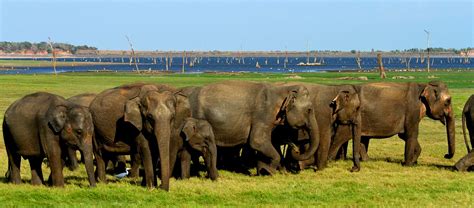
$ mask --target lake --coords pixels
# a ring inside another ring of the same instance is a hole
[[[307,57],[289,57],[285,64],[285,57],[248,57],[244,58],[234,57],[188,57],[185,61],[185,72],[193,73],[210,72],[272,72],[276,73],[299,72],[347,71],[348,70],[360,70],[354,57],[312,57],[308,58],[310,63],[322,63],[318,66],[302,66],[297,64],[307,62]],[[77,66],[57,67],[58,72],[111,71],[131,71],[135,69],[135,65],[130,63],[130,58],[114,57],[104,57],[100,58],[58,58],[57,61],[74,62],[102,62],[97,65]],[[474,61],[472,57],[467,59],[460,57],[435,57],[431,59],[431,69],[474,69]],[[409,64],[409,69],[425,69],[427,63],[425,58],[424,63],[421,58],[413,57],[411,59],[403,57],[383,57],[383,64],[386,70],[407,69]],[[140,70],[152,70],[165,71],[167,62],[165,57],[140,57],[138,66]],[[53,67],[29,67],[27,68],[18,68],[10,70],[0,70],[0,74],[24,74],[53,73]],[[361,70],[375,70],[377,67],[377,61],[376,57],[361,57],[360,62]],[[169,71],[178,72],[182,70],[183,61],[182,57],[175,57],[167,61],[172,63],[168,68]],[[29,60],[52,60],[49,58],[30,58]],[[10,58],[1,58],[4,60]]]

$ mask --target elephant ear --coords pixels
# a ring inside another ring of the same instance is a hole
[[[47,113],[47,117],[49,126],[50,126],[55,133],[59,133],[64,127],[66,120],[66,115],[67,107],[62,105],[59,105],[49,109]]]
[[[176,98],[176,114],[181,116],[185,118],[190,117],[191,117],[191,108],[188,97],[184,94],[179,91],[174,94]]]
[[[291,105],[294,101],[295,100],[298,93],[298,90],[294,89],[295,90],[290,90],[288,93],[288,94],[284,100],[284,101],[280,109],[280,111],[281,111],[285,112],[290,105],[291,107]]]
[[[124,114],[124,121],[127,122],[131,123],[134,126],[140,131],[142,130],[143,123],[142,122],[142,118],[140,110],[140,103],[139,105],[140,99],[141,98],[137,97],[127,101],[125,105]]]
[[[274,123],[274,124],[278,125],[282,125],[283,124],[286,117],[286,113],[288,109],[292,104],[296,98],[298,91],[297,89],[290,89],[287,94],[281,105],[275,120]]]

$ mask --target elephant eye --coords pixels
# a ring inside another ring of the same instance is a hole
[[[81,129],[77,129],[76,132],[77,135],[82,135],[83,131]]]
[[[449,99],[446,99],[445,104],[445,106],[447,106],[451,105],[451,98],[447,98]]]
[[[148,114],[146,115],[147,119],[152,120],[153,120],[153,118],[152,114]]]

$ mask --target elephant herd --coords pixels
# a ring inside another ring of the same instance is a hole
[[[142,184],[150,188],[157,186],[157,177],[161,180],[160,189],[169,190],[170,176],[189,178],[193,169],[205,168],[210,179],[218,179],[218,168],[245,172],[256,167],[258,175],[271,175],[280,170],[298,171],[307,167],[323,170],[330,159],[345,158],[348,141],[353,139],[353,171],[360,171],[360,160],[368,160],[367,153],[370,139],[387,138],[397,134],[405,143],[404,166],[415,165],[422,150],[418,141],[419,123],[424,116],[440,121],[446,126],[448,147],[446,158],[452,158],[455,152],[454,118],[450,95],[446,85],[440,81],[425,83],[373,83],[357,85],[324,85],[305,83],[269,83],[238,81],[227,81],[198,87],[194,86],[177,89],[168,85],[136,83],[119,86],[96,94],[90,93],[82,94],[66,99],[60,96],[44,92],[27,95],[13,103],[5,112],[3,124],[3,134],[8,157],[7,179],[13,183],[20,183],[20,167],[21,157],[30,161],[32,184],[44,184],[41,166],[45,157],[48,161],[51,171],[48,182],[55,186],[64,186],[63,166],[77,167],[76,150],[80,150],[91,187],[98,181],[106,182],[106,169],[109,162],[125,161],[124,155],[130,156],[130,177],[138,177],[140,165],[144,170]],[[463,111],[463,118],[471,135],[470,140],[474,144],[474,97],[471,97]],[[472,151],[454,166],[463,171],[473,164],[474,156]],[[199,164],[202,156],[205,166]]]

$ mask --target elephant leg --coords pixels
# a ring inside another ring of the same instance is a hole
[[[16,153],[11,151],[9,147],[7,146],[6,149],[7,149],[8,159],[8,170],[6,174],[6,175],[11,183],[16,184],[20,184],[21,182],[20,170],[21,164],[21,157],[20,155]],[[7,141],[6,144],[7,145]]]
[[[68,159],[69,159],[67,164],[68,168],[72,171],[78,168],[78,160],[76,154],[76,150],[72,148],[68,147],[67,148],[67,155]]]
[[[31,184],[34,185],[41,185],[45,182],[44,181],[43,175],[41,167],[43,158],[37,157],[31,157],[33,158],[29,158],[29,160],[31,171]]]
[[[94,154],[96,161],[96,178],[98,182],[101,182],[106,183],[106,165],[103,157],[105,153],[106,152],[102,152],[102,154],[95,152]]]
[[[141,162],[141,159],[140,154],[137,150],[137,152],[133,153],[130,155],[131,161],[131,169],[129,171],[129,177],[134,178],[135,178],[139,176],[139,170]]]
[[[316,162],[317,170],[319,171],[324,169],[327,165],[327,164],[331,142],[331,132],[330,127],[324,128],[319,127],[321,132],[320,135],[320,142],[319,147],[316,153],[317,158]]]
[[[350,138],[350,128],[347,126],[339,125],[334,136],[332,144],[330,146],[328,159],[330,160],[334,160],[336,158],[337,154],[341,147],[344,143],[347,143]]]
[[[180,154],[181,172],[181,178],[184,179],[190,178],[190,170],[191,154],[186,150],[182,150]],[[199,163],[193,165],[197,166],[199,165]]]
[[[455,168],[459,171],[467,171],[467,170],[469,167],[474,165],[474,151],[472,151],[466,155],[462,158],[455,164]]]
[[[336,155],[335,160],[346,160],[347,156],[347,152],[348,142],[344,142],[346,143],[342,144],[338,151]]]
[[[58,141],[50,141],[55,144],[49,145],[50,151],[48,155],[48,160],[50,164],[51,172],[51,180],[48,182],[54,186],[59,187],[63,187],[64,185],[63,166],[61,156],[61,150]]]
[[[413,125],[407,128],[405,135],[403,135],[406,139],[405,145],[404,160],[403,165],[406,166],[413,166],[415,163],[417,158],[416,156],[416,152],[417,148],[419,145],[417,140],[418,136],[418,123],[415,124],[417,125]],[[421,153],[421,148],[419,150]]]
[[[136,139],[136,144],[138,145],[142,160],[145,171],[145,175],[144,180],[147,187],[151,189],[152,188],[156,186],[155,174],[152,155],[151,154],[149,143],[147,139],[142,135],[144,134],[139,134]]]
[[[271,142],[271,129],[267,129],[264,127],[260,127],[260,129],[257,125],[251,133],[250,142],[250,146],[254,149],[259,152],[264,156],[270,158],[270,164],[268,165],[260,161],[259,163],[260,168],[258,168],[258,173],[266,175],[267,174],[271,175],[275,173],[278,168],[280,164],[280,156],[279,154]],[[265,172],[262,171],[267,171]]]
[[[368,150],[370,139],[370,137],[361,137],[361,141],[360,150],[361,161],[368,161],[370,159],[368,155]]]

